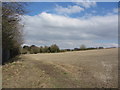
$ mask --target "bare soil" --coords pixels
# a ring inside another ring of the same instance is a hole
[[[117,88],[118,86],[118,49],[116,48],[112,49],[106,49],[96,50],[78,51],[70,52],[58,53],[30,54],[23,55],[19,56],[19,60],[14,62],[10,63],[7,64],[2,67],[2,80],[3,88],[103,88],[101,87],[108,88]]]

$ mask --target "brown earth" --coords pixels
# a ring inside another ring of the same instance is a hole
[[[94,87],[101,88],[101,87],[108,88],[117,88],[118,86],[118,49],[116,48],[112,49],[103,49],[99,50],[79,51],[69,52],[59,53],[55,53],[35,54],[31,54],[23,55],[19,56],[18,61],[16,61],[12,63],[7,64],[2,67],[3,72],[2,77],[3,88],[96,88]]]

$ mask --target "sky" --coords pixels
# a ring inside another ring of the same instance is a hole
[[[57,44],[61,49],[64,49],[71,48],[69,49],[78,48],[83,44],[87,47],[97,47],[101,46],[106,47],[117,47],[118,45],[118,3],[116,2],[29,2],[26,8],[29,12],[25,15],[21,16],[21,23],[25,25],[23,29],[24,33],[24,45],[28,45],[45,46],[49,46],[53,44]]]

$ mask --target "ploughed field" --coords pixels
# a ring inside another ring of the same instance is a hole
[[[17,58],[15,58],[19,60],[11,63],[9,63],[7,64],[2,67],[3,71],[2,77],[3,83],[3,88],[103,88],[101,87],[108,88],[113,88],[118,87],[118,49],[116,48],[112,48],[114,49],[103,49],[97,50],[77,51],[70,52],[58,53],[30,54],[22,55]]]

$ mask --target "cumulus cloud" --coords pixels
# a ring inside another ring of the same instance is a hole
[[[81,12],[85,10],[84,8],[89,8],[97,5],[96,2],[89,2],[85,1],[87,2],[84,1],[82,2],[76,2],[75,5],[71,6],[69,5],[68,7],[64,7],[59,5],[56,5],[55,11],[60,14],[70,14],[77,13]]]
[[[57,15],[44,12],[38,15],[32,16],[25,15],[21,17],[22,19],[22,24],[24,21],[25,27],[24,26],[25,38],[25,43],[28,44],[35,44],[39,46],[42,45],[46,45],[57,44],[61,47],[59,48],[72,48],[80,46],[82,44],[84,44],[88,46],[102,46],[100,45],[107,46],[115,46],[116,44],[115,42],[105,43],[105,41],[117,41],[118,23],[118,16],[116,15],[97,16],[92,16],[92,17],[87,19],[81,18],[73,18]],[[98,41],[102,42],[103,43],[95,42]]]
[[[97,5],[96,2],[92,2],[84,1],[82,2],[77,2],[76,4],[81,6],[85,8],[89,8]]]
[[[77,13],[85,10],[84,9],[84,8],[79,7],[81,6],[76,5],[65,7],[57,5],[56,6],[55,11],[56,11],[61,14],[70,14]]]

